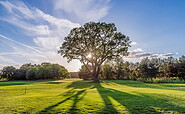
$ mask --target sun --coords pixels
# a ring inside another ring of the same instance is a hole
[[[87,55],[87,58],[91,58],[92,56],[91,52],[90,54]]]

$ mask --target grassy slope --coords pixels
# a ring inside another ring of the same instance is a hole
[[[4,82],[0,82],[0,113],[25,113],[23,112],[32,113],[87,113],[131,113],[135,114],[148,113],[185,113],[185,89],[173,89],[169,87],[185,87],[185,84],[151,84],[134,81],[124,81],[120,80],[108,81],[103,81],[100,83],[92,83],[88,81],[72,80],[61,80],[59,81],[18,81]],[[25,87],[26,89],[26,95],[25,92]]]

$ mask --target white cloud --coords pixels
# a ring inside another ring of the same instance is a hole
[[[43,52],[39,51],[39,50],[32,47],[24,44],[16,41],[12,39],[7,37],[0,34],[0,38],[2,38],[8,40],[7,44],[14,43],[9,47],[14,47],[12,48],[17,49],[17,45],[16,44],[18,44],[20,46],[22,46],[35,51],[36,52],[41,54],[45,54]],[[9,41],[10,41],[10,42],[9,43]]]
[[[128,58],[136,59],[140,58],[141,59],[146,57],[153,58],[163,58],[172,56],[175,54],[171,53],[158,54],[156,53],[146,52],[142,49],[141,48],[137,48],[129,52],[129,56],[125,57]]]
[[[162,55],[162,56],[167,57],[175,55],[172,53],[167,53]]]
[[[4,36],[0,34],[0,49],[1,47],[0,54],[0,63],[6,65],[18,65],[22,64],[26,62],[36,62],[31,60],[29,59],[31,58],[40,60],[44,60],[47,61],[47,58],[45,53],[37,49],[35,49],[35,48],[21,43],[9,38]]]
[[[109,4],[110,0],[56,0],[55,4],[54,2],[55,11],[63,11],[68,12],[66,13],[70,16],[68,17],[72,17],[76,19],[82,20],[84,22],[94,21],[98,21],[102,18],[108,14],[108,11],[110,7]]]
[[[6,18],[0,18],[0,19],[9,23],[19,28],[25,35],[30,36],[33,40],[34,46],[29,46],[11,39],[0,34],[0,49],[0,62],[1,62],[0,66],[7,65],[12,65],[10,64],[19,65],[28,62],[36,63],[47,62],[58,63],[65,66],[68,70],[73,71],[77,71],[81,65],[79,61],[73,61],[72,63],[68,64],[66,59],[62,58],[57,52],[58,47],[60,46],[64,38],[69,32],[72,28],[80,26],[80,24],[72,22],[66,19],[60,19],[45,13],[42,11],[36,8],[26,6],[23,2],[17,1],[13,3],[6,1],[0,1],[0,3],[7,9],[9,13]],[[73,18],[77,18],[85,22],[88,21],[98,21],[108,13],[109,5],[108,7],[109,0],[95,0],[93,3],[93,0],[80,0],[80,2],[75,0],[56,0],[55,9],[60,11],[64,11],[70,14]],[[174,55],[171,53],[160,54],[145,52],[142,48],[137,48],[132,51],[130,51],[130,55],[126,59],[135,59],[147,57],[167,57]],[[132,42],[131,45],[137,45],[137,42]]]
[[[10,14],[11,13],[13,15],[14,15],[18,18],[22,18],[26,19],[35,18],[36,14],[35,16],[35,12],[32,11],[36,8],[31,8],[32,10],[31,12],[30,8],[27,7],[29,6],[27,6],[22,2],[18,0],[15,2],[11,2],[13,3],[6,1],[0,1],[0,5],[1,4],[5,7],[6,7]],[[15,13],[16,10],[16,15]]]
[[[144,50],[140,48],[137,48],[132,51],[133,52],[143,52]]]
[[[5,1],[0,1],[0,4],[4,6],[7,10],[7,12],[3,12],[6,14],[6,17],[0,17],[0,21],[5,21],[17,27],[20,33],[32,38],[35,45],[31,46],[18,42],[2,35],[0,35],[0,41],[4,39],[5,45],[3,49],[0,49],[0,57],[5,59],[1,59],[4,63],[11,62],[10,64],[21,64],[29,62],[36,63],[47,62],[58,63],[65,66],[68,70],[73,71],[78,71],[81,65],[81,63],[77,61],[74,61],[70,63],[67,63],[67,60],[61,57],[61,55],[57,54],[57,50],[62,43],[64,38],[69,32],[72,28],[80,26],[80,24],[72,22],[66,19],[57,18],[53,16],[49,15],[38,9],[30,6],[25,5],[22,1],[11,1],[13,2]],[[78,19],[84,22],[89,21],[98,21],[108,13],[109,5],[108,7],[109,0],[81,0],[80,2],[75,0],[55,0],[55,10],[59,11],[63,11],[72,16],[73,18]],[[7,52],[8,49],[12,52]],[[5,48],[8,48],[7,51]]]
[[[9,63],[14,64],[18,64],[18,63],[11,59],[6,58],[2,56],[0,56],[0,60],[2,64],[3,62],[6,63],[11,64]]]
[[[33,40],[37,46],[42,47],[46,50],[56,50],[59,45],[60,47],[61,41],[58,37],[38,37],[34,39]]]
[[[80,64],[74,65],[73,63],[69,64],[64,61],[68,61],[64,59],[58,54],[57,53],[57,49],[61,44],[64,38],[72,28],[80,26],[80,25],[76,23],[72,23],[71,21],[64,19],[59,19],[52,16],[41,11],[41,10],[34,8],[27,7],[24,3],[19,1],[15,3],[16,4],[6,1],[1,1],[0,4],[2,4],[8,11],[11,15],[9,15],[5,18],[1,18],[1,20],[3,20],[14,25],[22,30],[24,34],[29,36],[33,38],[33,42],[35,43],[35,47],[26,45],[22,43],[16,41],[2,35],[0,35],[1,38],[3,38],[5,43],[6,43],[6,47],[2,47],[5,49],[0,49],[0,53],[6,52],[5,48],[7,47],[12,51],[9,53],[4,54],[1,58],[1,62],[6,63],[5,65],[9,65],[7,62],[9,62],[12,64],[22,64],[26,62],[39,63],[47,61],[48,62],[58,63],[62,65],[67,66],[70,71],[74,71],[73,70],[77,71],[80,66],[78,65]],[[6,55],[6,59],[2,59],[4,55],[5,57]],[[71,69],[70,65],[74,67]],[[18,62],[14,62],[15,59]],[[32,23],[30,22],[34,22],[34,24]],[[21,11],[24,10],[26,11]]]
[[[131,46],[137,45],[137,42],[131,42]]]

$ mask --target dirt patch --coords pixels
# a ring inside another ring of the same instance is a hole
[[[171,87],[169,88],[176,89],[185,89],[185,87]]]

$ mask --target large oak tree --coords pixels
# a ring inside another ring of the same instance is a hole
[[[72,59],[76,59],[80,60],[80,62],[84,64],[88,70],[92,75],[94,81],[98,81],[98,76],[100,72],[101,66],[106,60],[112,60],[116,58],[121,57],[128,55],[128,47],[130,47],[130,45],[131,41],[130,41],[128,36],[126,36],[120,32],[117,32],[117,29],[114,23],[110,23],[108,24],[104,22],[100,22],[96,23],[94,22],[90,22],[80,27],[75,28],[71,30],[67,37],[65,37],[64,41],[58,52],[62,55],[62,56],[67,58],[69,63]],[[87,67],[90,65],[92,67]]]

